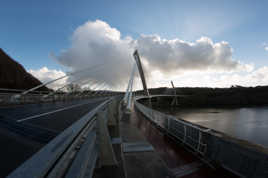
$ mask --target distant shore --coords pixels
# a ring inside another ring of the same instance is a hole
[[[268,86],[247,87],[237,86],[233,86],[229,88],[203,88],[199,87],[193,88],[195,87],[176,88],[176,95],[188,95],[185,97],[178,97],[179,103],[178,107],[239,107],[262,106],[268,106]],[[150,94],[165,94],[174,95],[175,90],[170,88],[155,88],[149,90]],[[170,104],[174,98],[170,97],[171,98],[162,98],[159,104],[164,107],[170,107]]]

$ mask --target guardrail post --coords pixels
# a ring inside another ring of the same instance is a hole
[[[199,137],[198,141],[197,152],[201,152],[200,149],[201,142],[202,136],[202,132],[199,131]]]
[[[117,165],[117,162],[112,145],[110,136],[108,131],[107,124],[107,110],[103,111],[100,111],[97,115],[98,128],[97,135],[99,150],[99,160],[100,166],[108,166]]]
[[[26,96],[22,96],[20,100],[20,103],[24,103],[23,104],[27,102],[27,100]]]
[[[112,100],[111,103],[108,104],[108,115],[109,113],[108,124],[110,126],[116,126],[117,124],[115,113],[116,111],[116,104],[114,100]]]
[[[170,132],[171,119],[172,118],[168,117],[168,132]]]
[[[183,143],[187,142],[186,141],[187,132],[186,129],[187,129],[185,125],[183,126],[184,128],[184,134]]]

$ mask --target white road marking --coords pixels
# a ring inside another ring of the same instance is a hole
[[[87,104],[92,103],[90,102],[86,103],[78,104],[74,105],[59,109],[52,111],[51,111],[44,113],[32,116],[17,120],[17,122],[22,122],[28,120],[29,120],[43,116],[51,114],[62,111],[76,107]]]

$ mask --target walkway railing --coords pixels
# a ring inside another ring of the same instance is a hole
[[[202,140],[203,132],[207,132],[207,129],[202,129],[195,126],[189,123],[178,120],[174,117],[155,110],[153,110],[141,104],[136,101],[135,104],[136,108],[141,112],[149,119],[159,127],[165,130],[165,132],[166,132],[179,140],[183,143],[190,147],[197,152],[203,155],[206,151],[207,145],[203,143],[202,144]]]

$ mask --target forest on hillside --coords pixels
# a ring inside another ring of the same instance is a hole
[[[179,97],[180,107],[185,107],[194,106],[192,107],[200,106],[204,107],[209,106],[261,106],[268,105],[268,86],[245,87],[241,86],[233,86],[229,88],[217,88],[195,87],[184,87],[176,88],[176,95],[184,95],[184,97]],[[165,94],[174,95],[175,92],[174,89],[168,88],[154,88],[149,90],[150,94],[155,94],[153,95],[161,94]],[[166,97],[161,103],[164,105],[172,101],[173,97]],[[166,105],[169,106],[171,105]]]

